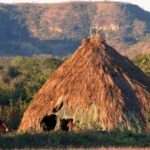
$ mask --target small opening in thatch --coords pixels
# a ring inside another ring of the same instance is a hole
[[[60,103],[56,105],[53,109],[53,113],[55,113],[59,111],[63,106],[63,102],[60,102]]]
[[[67,119],[61,119],[60,122],[60,126],[61,130],[66,131],[71,131],[73,127],[73,119],[71,118]]]
[[[54,114],[50,114],[52,115],[46,116],[44,117],[41,122],[41,126],[45,132],[46,131],[54,130],[55,127],[57,123],[57,116]]]

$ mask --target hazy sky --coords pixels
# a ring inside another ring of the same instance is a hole
[[[0,2],[10,3],[14,3],[15,1],[15,3],[20,2],[40,2],[43,3],[41,2],[48,3],[59,2],[76,1],[74,0],[0,0]],[[150,1],[148,0],[114,0],[116,1],[127,2],[137,4],[145,9],[150,11]],[[96,1],[94,0],[89,0],[92,1]],[[87,0],[83,0],[81,1],[85,1]],[[79,1],[81,0],[77,0]]]

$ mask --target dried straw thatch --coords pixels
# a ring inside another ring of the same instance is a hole
[[[19,128],[19,132],[34,131],[41,131],[45,130],[58,129],[62,127],[61,121],[66,119],[66,126],[69,128],[76,126],[78,130],[87,129],[96,129],[109,131],[114,129],[125,130],[123,129],[138,131],[149,131],[150,125],[149,126],[150,108],[150,79],[144,75],[144,73],[130,61],[116,52],[113,48],[109,46],[100,37],[94,36],[83,41],[81,45],[72,57],[63,63],[43,86],[35,96],[28,108],[25,112]],[[67,119],[71,119],[73,123],[69,126],[67,123]]]

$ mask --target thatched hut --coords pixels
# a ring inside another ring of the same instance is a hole
[[[79,130],[90,129],[104,130],[109,131],[114,129],[125,130],[123,129],[141,131],[149,130],[150,126],[149,120],[150,110],[150,79],[137,67],[127,58],[117,53],[113,48],[106,44],[104,40],[97,36],[92,36],[84,41],[74,54],[60,66],[38,92],[24,114],[19,128],[19,132],[35,131],[39,132],[45,130],[51,131],[49,130],[65,129],[67,130],[75,125]]]

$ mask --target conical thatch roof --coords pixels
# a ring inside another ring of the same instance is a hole
[[[136,130],[140,131],[149,130],[148,114],[150,118],[150,79],[144,75],[144,73],[125,57],[122,56],[116,52],[113,48],[109,46],[99,37],[93,36],[83,41],[81,45],[72,57],[63,63],[43,86],[35,96],[33,100],[24,114],[19,130],[24,132],[33,130],[37,131],[41,131],[44,129],[53,129],[56,123],[56,128],[59,128],[59,120],[70,118],[73,120],[74,126],[78,126],[78,129],[99,129],[106,130],[121,129]],[[43,118],[48,121],[48,117],[51,117],[49,124],[53,124],[50,128],[43,127]],[[53,120],[51,115],[51,114],[53,114]]]

